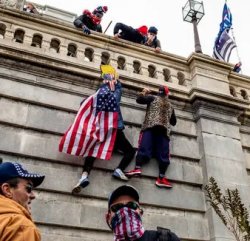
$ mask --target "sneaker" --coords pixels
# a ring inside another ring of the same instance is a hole
[[[141,169],[140,168],[136,168],[133,170],[129,171],[124,174],[129,177],[136,176],[140,176],[141,174]]]
[[[75,194],[80,192],[82,187],[83,188],[84,188],[89,185],[89,180],[87,175],[83,175],[79,180],[75,187],[73,188],[72,193],[73,193]]]
[[[166,177],[160,178],[158,177],[155,184],[156,186],[161,187],[172,188],[172,186],[170,182],[168,181]]]
[[[112,176],[119,179],[124,181],[128,181],[128,179],[124,173],[123,173],[121,169],[117,168],[116,168],[113,173]]]

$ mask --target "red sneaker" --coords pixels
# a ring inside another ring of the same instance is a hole
[[[140,176],[141,174],[141,169],[137,168],[137,169],[132,170],[125,173],[125,175],[129,177],[136,176]]]
[[[172,186],[170,182],[168,181],[166,177],[160,178],[158,177],[155,184],[159,187],[172,188]]]

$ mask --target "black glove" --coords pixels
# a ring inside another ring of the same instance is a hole
[[[87,28],[84,24],[83,28],[82,28],[84,33],[89,35],[91,33],[89,29],[90,28]]]

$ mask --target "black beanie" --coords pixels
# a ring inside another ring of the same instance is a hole
[[[152,26],[151,26],[148,31],[150,33],[156,34],[157,36],[158,30],[156,27]]]

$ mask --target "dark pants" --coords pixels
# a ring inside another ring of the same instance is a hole
[[[136,158],[136,167],[141,167],[143,163],[145,163],[149,161],[152,157],[154,157],[158,160],[159,164],[159,175],[165,175],[167,168],[170,163],[169,156],[169,139],[166,135],[164,130],[159,130],[152,128],[151,128],[142,132],[138,152]]]
[[[123,171],[129,165],[133,158],[135,154],[135,150],[125,136],[123,130],[119,129],[117,131],[115,143],[114,147],[114,151],[120,151],[123,153],[123,157],[119,164],[117,168],[119,168]],[[89,175],[93,167],[94,162],[96,158],[94,157],[89,156],[85,158],[85,163],[83,167],[83,171],[87,171]]]

